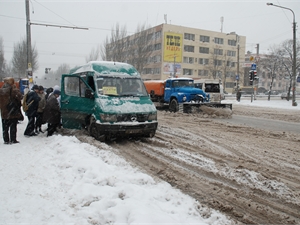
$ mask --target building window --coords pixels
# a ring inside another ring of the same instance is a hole
[[[198,76],[208,76],[208,70],[198,70]]]
[[[183,69],[183,75],[193,75],[193,70],[191,69]]]
[[[226,66],[229,67],[235,67],[235,62],[227,61],[226,62]]]
[[[154,50],[160,50],[161,48],[161,43],[156,44],[154,46]]]
[[[152,33],[150,34],[148,34],[147,37],[147,41],[149,41],[153,39],[154,38],[154,34]]]
[[[215,36],[214,41],[216,44],[223,44],[223,38],[216,38]]]
[[[228,45],[232,46],[236,46],[236,40],[228,40]]]
[[[153,74],[160,74],[160,70],[162,69],[158,68],[153,68]]]
[[[214,60],[214,65],[217,66],[222,66],[222,60]]]
[[[200,47],[199,50],[199,52],[205,54],[209,54],[209,48],[205,47]]]
[[[194,46],[186,45],[184,45],[184,51],[187,52],[194,52]]]
[[[194,42],[195,38],[195,34],[184,33],[184,39],[187,40],[193,40]]]
[[[161,31],[157,31],[159,32],[155,32],[155,39],[157,39],[161,38]]]
[[[223,55],[223,49],[214,49],[214,54],[217,55]]]
[[[228,50],[227,52],[227,56],[230,56],[235,57],[236,55],[236,51],[232,51]]]
[[[201,58],[199,58],[198,63],[204,65],[208,65],[209,63],[209,59]]]
[[[183,57],[183,62],[186,63],[193,64],[194,62],[194,58],[192,57]]]
[[[211,37],[207,36],[200,35],[200,41],[203,42],[210,42],[210,38]]]

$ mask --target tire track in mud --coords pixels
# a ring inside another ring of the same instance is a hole
[[[286,185],[274,179],[273,176],[256,173],[252,171],[249,172],[247,166],[255,168],[256,164],[252,155],[247,158],[247,154],[241,153],[228,144],[221,142],[209,134],[204,135],[200,134],[196,140],[193,134],[188,136],[181,131],[182,127],[177,130],[173,128],[168,132],[168,126],[159,126],[156,136],[152,139],[139,142],[126,142],[116,143],[111,145],[114,149],[118,149],[118,153],[132,163],[140,167],[153,175],[158,177],[168,182],[179,189],[211,207],[225,213],[232,218],[243,223],[272,223],[274,224],[299,223],[299,201],[299,196],[294,196]],[[204,147],[209,147],[215,151],[196,151],[195,149],[204,150],[196,141],[200,139],[205,139],[205,143]],[[214,168],[209,170],[207,167],[211,166],[215,163]],[[250,165],[242,166],[245,161]],[[221,149],[222,155],[218,154]],[[228,157],[233,158],[227,161]],[[294,202],[293,198],[298,199]],[[244,182],[240,181],[244,178]],[[250,179],[257,179],[253,181]]]
[[[300,161],[300,151],[299,147],[300,141],[299,136],[274,132],[268,132],[248,127],[231,125],[224,123],[217,122],[210,118],[203,118],[191,115],[163,113],[159,113],[159,126],[155,137],[151,139],[143,139],[139,141],[126,140],[109,143],[110,150],[126,159],[130,163],[156,178],[164,180],[185,193],[197,199],[200,203],[221,211],[237,222],[249,224],[300,224],[300,218]],[[78,139],[102,148],[99,142],[79,135]]]

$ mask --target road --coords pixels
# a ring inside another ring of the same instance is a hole
[[[274,131],[291,132],[300,134],[300,123],[282,121],[278,120],[262,118],[238,115],[232,115],[232,118],[228,120],[229,119],[216,119],[224,122],[224,120],[228,123],[238,125],[250,126],[259,129],[266,129],[270,131]]]
[[[123,140],[107,143],[112,151],[125,159],[132,165],[150,175],[155,179],[167,182],[176,188],[196,199],[199,203],[222,212],[235,223],[256,224],[300,224],[300,134],[286,130],[270,129],[261,124],[257,127],[246,124],[227,122],[233,119],[221,119],[222,115],[216,117],[204,114],[195,114],[173,113],[159,110],[158,115],[159,126],[154,138],[138,140]],[[246,117],[257,117],[275,121],[300,123],[299,111],[276,110],[268,108],[258,108],[239,105],[233,108],[232,118],[237,121]],[[75,135],[83,142],[87,140],[86,135],[79,132]],[[100,147],[99,142],[88,139],[88,143]]]

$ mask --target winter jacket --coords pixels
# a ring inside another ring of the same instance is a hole
[[[21,105],[22,95],[19,89],[14,85],[12,85],[12,86],[6,83],[5,83],[1,89],[0,87],[0,100],[1,118],[4,119],[20,119],[20,121],[23,117],[21,110]],[[9,111],[7,107],[7,106],[10,102],[11,101],[14,103],[15,107],[16,113],[12,114],[12,111]]]
[[[32,91],[28,92],[27,99],[26,104],[27,102],[27,106],[30,102],[31,104],[29,106],[27,111],[26,112],[26,116],[33,117],[35,117],[37,114],[37,112],[39,104],[40,99],[41,99],[38,95],[34,90],[30,90]]]
[[[46,105],[46,100],[45,95],[44,93],[40,94],[42,93],[38,93],[38,97],[39,96],[41,100],[39,101],[37,113],[38,112],[40,113],[43,112]]]
[[[56,97],[52,93],[47,100],[43,115],[43,123],[56,124],[60,124],[61,118],[61,114],[60,110],[59,103]]]

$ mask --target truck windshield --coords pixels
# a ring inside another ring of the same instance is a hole
[[[216,92],[219,93],[220,91],[220,86],[221,85],[217,84],[211,83],[213,84],[205,84],[205,92],[212,93]]]
[[[97,90],[99,95],[118,96],[146,96],[148,95],[144,85],[141,79],[139,78],[128,78],[112,77],[108,77],[102,76],[104,77],[98,77],[97,80]]]
[[[194,87],[194,85],[193,80],[174,80],[172,83],[172,87]]]

